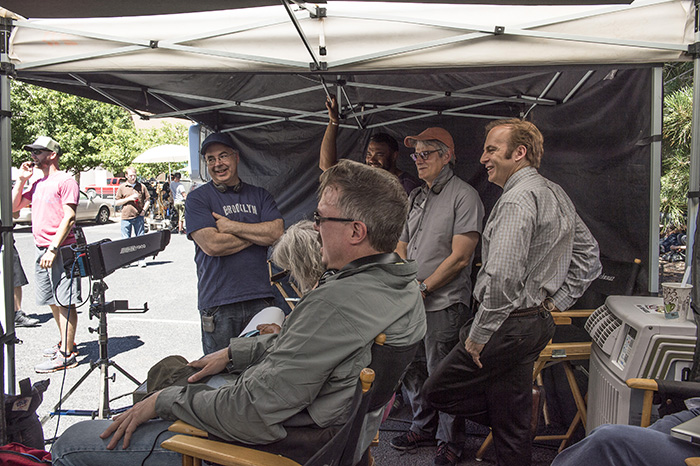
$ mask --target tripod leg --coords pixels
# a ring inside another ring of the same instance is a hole
[[[108,364],[113,366],[124,375],[128,378],[139,387],[142,384],[139,381],[116,363],[115,362],[110,360]]]
[[[53,412],[57,411],[60,406],[62,406],[63,402],[69,398],[75,391],[87,378],[98,365],[91,362],[91,366],[89,370],[83,375],[59,401],[54,407],[52,411]],[[52,417],[54,416],[50,413],[46,415],[40,420],[42,425]]]

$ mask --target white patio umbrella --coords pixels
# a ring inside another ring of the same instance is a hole
[[[189,148],[185,146],[171,144],[167,144],[154,147],[147,150],[138,156],[133,161],[133,163],[168,163],[168,182],[171,178],[171,172],[170,163],[189,162]]]

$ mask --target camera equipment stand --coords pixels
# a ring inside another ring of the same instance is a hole
[[[55,415],[60,414],[82,416],[89,416],[93,418],[106,419],[125,410],[126,408],[111,410],[109,404],[109,380],[115,381],[116,373],[109,377],[109,367],[113,366],[120,372],[137,385],[142,385],[139,381],[113,361],[109,359],[108,350],[107,314],[118,310],[127,311],[136,311],[131,313],[145,313],[148,309],[146,302],[143,308],[128,309],[128,300],[105,302],[105,292],[108,287],[103,280],[94,282],[90,298],[90,320],[94,316],[100,319],[98,329],[89,328],[90,333],[97,332],[99,344],[99,360],[90,362],[90,368],[60,400],[54,407],[52,411],[41,420],[42,424]],[[99,407],[97,411],[85,410],[70,410],[60,409],[64,401],[68,399],[97,367],[100,367],[100,396]]]

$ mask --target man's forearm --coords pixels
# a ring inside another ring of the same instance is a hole
[[[250,223],[231,221],[217,223],[220,233],[232,235],[241,239],[260,246],[270,246],[284,233],[284,226],[282,218],[267,222],[255,223]]]
[[[321,146],[320,153],[319,168],[324,171],[326,171],[337,163],[337,152],[336,143],[338,128],[338,122],[329,121],[326,131],[325,131]]]
[[[475,232],[458,235],[453,237],[452,246],[452,252],[437,268],[430,276],[423,280],[427,287],[429,292],[435,291],[451,282],[464,268],[468,266],[479,238],[479,234]]]
[[[24,187],[26,183],[26,180],[20,180],[18,179],[15,183],[12,192],[12,208],[13,212],[20,210],[22,206],[22,200],[24,199],[22,195]]]
[[[250,246],[252,243],[232,234],[224,233],[220,233],[216,228],[205,228],[192,233],[192,238],[195,242],[203,251],[206,254],[213,257],[225,256],[234,254]]]
[[[74,224],[76,216],[75,207],[70,207],[70,205],[64,205],[64,216],[61,221],[58,227],[55,235],[51,241],[51,246],[60,247],[65,240]]]

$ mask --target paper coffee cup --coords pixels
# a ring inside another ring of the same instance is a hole
[[[693,285],[671,282],[666,282],[661,284],[664,304],[665,317],[670,319],[677,318],[687,319],[690,314],[690,293]]]

